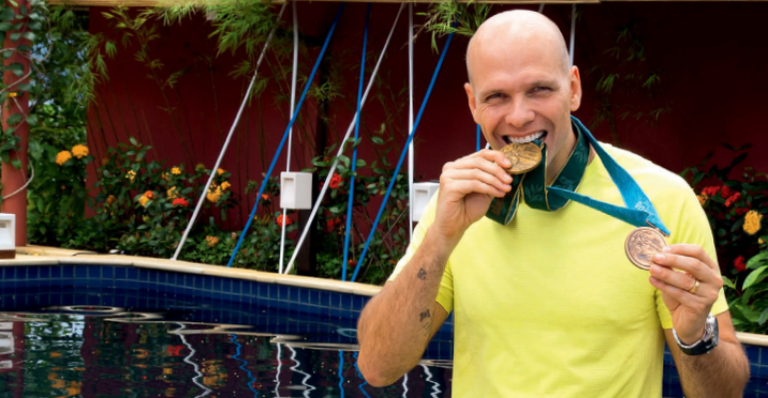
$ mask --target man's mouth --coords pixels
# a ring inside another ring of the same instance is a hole
[[[546,137],[548,133],[546,130],[543,130],[538,132],[531,134],[523,136],[503,136],[502,138],[506,144],[517,143],[524,143],[531,142],[537,139],[539,139],[543,141]]]

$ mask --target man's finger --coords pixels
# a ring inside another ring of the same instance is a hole
[[[687,272],[694,278],[703,283],[710,283],[720,288],[722,281],[718,274],[709,267],[708,265],[697,258],[683,255],[679,255],[666,252],[653,255],[653,262],[657,264],[671,269],[675,269]]]
[[[503,181],[499,180],[497,176],[488,173],[482,170],[476,169],[453,169],[445,172],[445,175],[452,180],[477,180],[493,186],[505,192],[511,191],[511,186]]]
[[[465,196],[471,193],[480,193],[489,195],[493,197],[503,197],[507,193],[493,186],[477,180],[455,180],[449,183],[449,189],[459,193],[463,196]]]
[[[718,271],[719,269],[717,264],[706,252],[701,246],[692,244],[676,244],[664,248],[663,253],[668,253],[690,257],[695,258],[701,261],[714,271]]]

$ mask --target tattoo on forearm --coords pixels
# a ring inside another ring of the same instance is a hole
[[[419,279],[424,280],[426,279],[426,274],[427,274],[424,268],[420,268],[420,269],[417,275]]]
[[[429,310],[426,310],[421,313],[420,314],[420,321],[422,324],[422,328],[427,336],[428,336],[431,330],[432,320],[431,315]]]

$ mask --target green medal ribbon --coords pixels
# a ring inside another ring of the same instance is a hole
[[[506,226],[514,217],[519,205],[521,194],[529,206],[535,209],[547,211],[555,211],[565,206],[570,200],[550,191],[546,183],[547,167],[547,147],[541,140],[532,141],[542,149],[542,160],[537,167],[527,173],[513,176],[512,189],[504,198],[493,198],[486,216]],[[589,144],[578,128],[574,128],[577,138],[577,143],[566,164],[552,185],[558,188],[573,191],[577,188],[585,172],[589,157],[590,148]]]
[[[625,170],[606,152],[583,124],[576,118],[571,116],[573,129],[577,137],[577,143],[566,164],[551,186],[546,185],[547,163],[546,146],[539,139],[533,142],[542,149],[542,160],[537,167],[525,174],[513,176],[512,189],[504,198],[493,198],[486,216],[506,226],[514,218],[522,195],[525,202],[532,208],[547,211],[555,211],[565,206],[571,199],[594,209],[638,227],[649,226],[657,229],[669,237],[670,232],[664,225],[650,200],[629,173]],[[626,207],[610,204],[579,194],[575,192],[584,175],[592,146],[619,190]]]

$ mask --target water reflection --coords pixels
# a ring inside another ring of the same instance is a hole
[[[356,365],[357,346],[351,342],[335,345],[321,335],[331,329],[338,336],[354,335],[354,330],[345,325],[337,326],[331,321],[317,322],[319,335],[277,335],[260,326],[183,321],[169,318],[167,313],[148,311],[133,312],[120,307],[85,307],[63,306],[36,311],[0,313],[0,390],[16,396],[69,396],[248,397],[448,397],[451,371],[439,366],[419,366],[399,383],[382,389],[370,387],[360,375]],[[295,322],[301,320],[293,313],[280,321]]]

